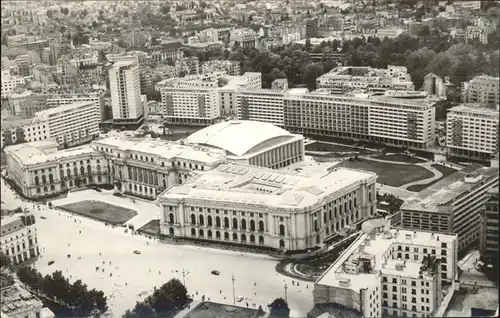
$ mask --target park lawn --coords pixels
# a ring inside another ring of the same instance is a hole
[[[458,170],[438,164],[433,164],[432,167],[441,172],[443,175],[442,177],[431,182],[427,184],[419,185],[415,185],[408,187],[407,191],[418,192],[419,192],[427,188],[455,172],[458,171]]]
[[[408,183],[433,177],[434,175],[432,172],[422,167],[415,165],[409,165],[393,164],[374,161],[366,159],[363,159],[359,161],[353,160],[354,161],[346,160],[339,164],[338,166],[347,168],[364,170],[376,173],[378,176],[377,182],[388,186],[399,187]]]
[[[393,155],[378,155],[371,157],[376,159],[390,161],[408,163],[423,163],[427,161],[418,158],[403,154],[395,154]]]
[[[78,214],[94,219],[116,225],[123,224],[130,220],[138,214],[136,211],[129,209],[109,204],[104,202],[92,200],[86,200],[63,205],[57,207],[69,212]]]
[[[140,228],[139,227],[138,232],[147,234],[152,235],[156,235],[159,233],[160,225],[160,221],[159,219],[156,219],[152,220]]]

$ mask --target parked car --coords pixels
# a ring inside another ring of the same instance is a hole
[[[138,255],[142,253],[138,250],[134,250],[133,252],[134,254],[138,254]]]
[[[55,263],[53,262],[55,261],[49,261],[48,264],[49,266]]]
[[[236,299],[237,302],[241,302],[244,298],[243,296],[238,296]]]
[[[40,216],[41,219],[48,219],[44,216]]]
[[[220,272],[217,270],[212,270],[211,273],[212,275],[216,275],[216,276],[220,275]]]

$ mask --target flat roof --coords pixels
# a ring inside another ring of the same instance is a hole
[[[95,105],[95,101],[78,101],[80,102],[71,103],[69,104],[43,110],[36,113],[36,117],[47,117],[51,115],[59,113],[78,108],[83,107],[81,106]]]
[[[469,104],[463,104],[453,107],[448,110],[449,113],[456,112],[461,112],[475,114],[482,114],[491,116],[499,118],[499,113],[496,107],[489,107],[485,105],[481,104],[471,103]]]
[[[112,136],[93,141],[91,145],[112,147],[126,151],[139,152],[141,153],[154,155],[168,159],[179,158],[211,164],[221,161],[225,161],[225,151],[214,149],[208,147],[204,147],[192,145],[184,145],[177,142],[155,139],[130,137],[124,136]]]
[[[0,293],[2,297],[1,310],[2,313],[7,315],[12,314],[17,312],[21,312],[31,307],[36,306],[42,309],[43,303],[35,296],[17,284],[1,289]]]
[[[307,176],[282,172],[267,168],[229,163],[225,163],[212,170],[196,175],[183,184],[172,187],[159,196],[165,199],[200,199],[214,201],[223,201],[235,203],[260,205],[266,208],[277,208],[290,209],[308,207],[320,202],[326,196],[342,190],[347,187],[376,180],[376,174],[369,172],[341,168],[323,172],[319,174],[311,174]]]
[[[452,244],[457,239],[457,235],[437,234],[429,232],[423,232],[395,229],[391,229],[383,233],[377,233],[372,236],[369,234],[363,234],[358,237],[322,275],[315,283],[316,284],[349,289],[359,293],[360,290],[368,285],[377,284],[380,280],[379,273],[412,278],[418,278],[422,262],[410,260],[399,260],[387,257],[389,249],[394,245],[403,244],[416,246],[433,247],[440,247],[443,242]],[[363,258],[371,260],[372,271],[369,273],[348,273],[343,270],[345,264],[354,262]],[[349,286],[343,286],[341,282],[344,278],[350,280]],[[401,269],[396,269],[397,265],[403,265]]]
[[[401,210],[421,211],[443,213],[451,213],[451,208],[448,204],[464,193],[479,185],[481,180],[487,179],[498,175],[499,169],[497,168],[484,167],[480,165],[474,164],[443,178],[443,179],[404,201]]]
[[[57,143],[50,141],[42,141],[40,142],[32,142],[10,146],[7,148],[7,152],[16,158],[21,163],[25,165],[33,165],[46,163],[60,159],[64,159],[79,156],[83,154],[92,154],[97,152],[88,145],[72,148],[62,150],[52,151],[52,149],[45,149],[48,147],[57,147]]]

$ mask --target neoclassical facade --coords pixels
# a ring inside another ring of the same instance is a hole
[[[238,244],[263,246],[276,249],[289,250],[304,250],[320,244],[328,237],[348,226],[355,225],[376,212],[376,174],[340,168],[327,172],[322,175],[306,176],[279,172],[266,168],[227,163],[221,165],[210,171],[198,174],[183,184],[171,187],[159,196],[157,201],[160,208],[160,226],[162,234],[173,237],[190,238],[213,241],[225,241]]]
[[[198,171],[210,170],[226,160],[225,153],[221,151],[202,147],[188,146],[177,143],[141,138],[134,138],[122,136],[113,136],[94,141],[91,145],[63,150],[58,150],[57,142],[49,141],[44,141],[21,144],[10,146],[5,149],[7,156],[7,175],[19,188],[25,197],[34,198],[48,196],[63,192],[75,188],[91,185],[115,184],[122,192],[149,198],[154,198],[172,184],[181,184],[191,176],[192,171]]]

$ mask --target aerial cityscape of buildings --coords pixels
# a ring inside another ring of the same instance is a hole
[[[359,1],[349,0],[186,1],[84,2],[41,1],[2,1],[1,64],[1,222],[0,269],[1,317],[154,317],[165,311],[184,317],[439,317],[498,316],[499,110],[499,65],[500,4],[496,1],[444,0]]]

